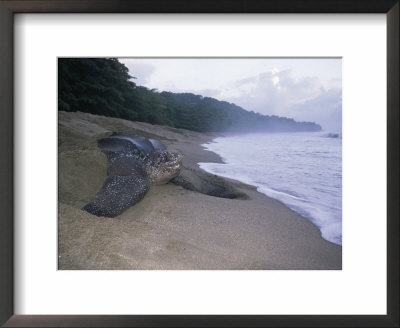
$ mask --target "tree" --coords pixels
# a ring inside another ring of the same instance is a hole
[[[88,112],[101,115],[132,119],[136,118],[137,114],[127,105],[126,100],[136,85],[128,79],[132,78],[128,73],[128,69],[116,59],[98,58],[60,58],[58,62],[58,102],[59,110]]]
[[[190,93],[182,93],[160,92],[156,89],[151,90],[142,86],[137,86],[131,80],[127,67],[114,58],[60,58],[58,62],[58,109],[66,111],[80,111],[94,114],[140,121],[203,132],[211,131],[215,132],[228,130],[236,131],[318,131],[322,128],[313,122],[295,122],[294,120],[275,116],[268,116],[248,111],[234,104],[212,98]]]

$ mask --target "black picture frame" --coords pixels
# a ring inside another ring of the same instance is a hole
[[[194,1],[176,0],[15,0],[0,0],[0,147],[1,151],[0,164],[0,324],[6,327],[125,327],[158,326],[193,327],[197,326],[300,327],[399,327],[399,162],[399,0],[210,0]],[[225,316],[221,315],[206,316],[152,315],[148,316],[136,315],[129,316],[95,315],[14,315],[13,285],[14,281],[13,260],[13,195],[14,191],[13,184],[13,130],[13,16],[17,13],[385,13],[387,17],[387,315],[368,315],[364,316],[352,315],[343,316],[339,315],[288,315]]]

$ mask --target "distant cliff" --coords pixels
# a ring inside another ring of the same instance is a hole
[[[202,132],[243,131],[287,132],[310,131],[320,131],[321,127],[317,124],[312,122],[297,122],[290,118],[262,115],[258,113],[248,111],[234,104],[208,97],[187,93],[158,92],[132,83],[127,67],[114,58],[60,58],[58,62],[58,109],[64,111],[78,111],[101,115],[181,128]]]

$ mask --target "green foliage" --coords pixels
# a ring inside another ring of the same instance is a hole
[[[128,73],[128,69],[116,59],[90,58],[83,59],[67,58],[60,58],[58,62],[58,98],[59,110],[70,111],[81,111],[102,115],[130,119],[135,119],[138,115],[130,109],[125,101],[135,87],[135,84],[128,80],[131,78]]]
[[[273,116],[267,116],[247,111],[240,107],[230,103],[189,93],[156,92],[158,90],[150,90],[142,86],[137,86],[133,83],[126,67],[114,58],[60,58],[58,64],[58,109],[64,111],[80,111],[101,115],[145,122],[203,132],[215,131],[320,131],[320,126],[314,123],[306,122],[299,123],[291,119]]]

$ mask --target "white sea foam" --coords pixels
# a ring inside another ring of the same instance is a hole
[[[281,201],[291,208],[310,220],[320,228],[323,238],[337,244],[342,245],[342,158],[341,154],[342,144],[342,138],[326,138],[322,133],[271,133],[269,134],[242,134],[216,138],[210,143],[203,145],[208,150],[215,152],[222,157],[224,164],[210,163],[199,163],[201,168],[214,174],[238,180],[257,187],[258,191]]]

